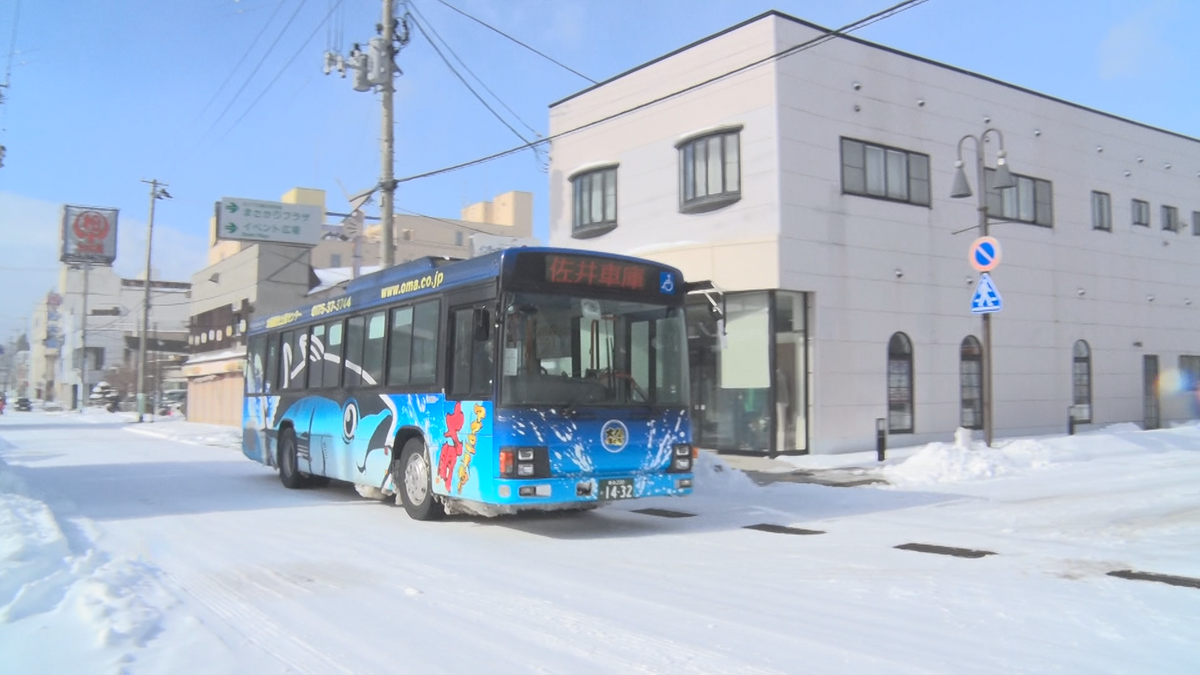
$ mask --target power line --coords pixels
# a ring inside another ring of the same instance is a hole
[[[287,0],[280,0],[270,16],[252,40],[225,79],[218,87],[216,91],[200,112],[196,120],[198,122],[216,100],[246,60],[251,52],[284,5]]]
[[[530,147],[544,144],[618,118],[650,107],[704,87],[774,60],[778,60],[865,27],[928,1],[924,0],[904,0],[898,4],[815,38],[698,83],[624,110],[541,139],[486,156],[447,167],[397,179],[398,184],[452,172],[498,159],[520,152]]]
[[[297,50],[291,56],[281,69],[252,102],[239,118],[230,126],[218,141],[218,144],[225,139],[250,112],[254,109],[257,104],[295,61],[327,22],[336,9],[342,4],[343,0],[337,0],[321,21],[313,30]]]
[[[424,19],[421,15],[421,21],[414,20],[413,22],[421,33],[428,41],[438,55],[450,70],[477,100],[498,120],[515,135],[527,145],[530,145],[530,141],[526,138],[489,104],[471,85],[467,80],[454,66],[437,45],[426,32],[423,26]],[[416,9],[414,5],[413,9]]]
[[[553,63],[577,76],[596,85],[597,81],[562,63],[515,38],[477,18],[454,6],[443,0],[437,0],[438,2],[465,17],[495,32],[509,40]]]
[[[218,125],[250,83],[261,67],[290,27],[308,0],[302,0],[297,7],[249,75],[239,88],[213,123],[200,137],[196,144],[198,147]]]

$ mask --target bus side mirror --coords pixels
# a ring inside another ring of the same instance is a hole
[[[489,310],[486,308],[477,308],[474,313],[474,341],[487,341],[490,336],[490,331],[491,323]]]

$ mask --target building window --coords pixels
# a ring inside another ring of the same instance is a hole
[[[1086,341],[1080,340],[1074,344],[1073,353],[1073,401],[1074,407],[1072,414],[1076,422],[1090,423],[1092,418],[1091,411],[1092,388],[1090,347]]]
[[[1162,221],[1162,228],[1167,231],[1178,232],[1180,228],[1177,208],[1173,206],[1164,205],[1161,207]]]
[[[983,429],[982,368],[982,349],[979,341],[973,336],[968,336],[961,342],[960,353],[960,381],[961,403],[960,425],[964,428],[971,429]]]
[[[995,170],[989,168],[984,171],[987,191],[987,214],[998,218],[1049,227],[1053,226],[1052,182],[1046,180],[1015,174],[1016,186],[1002,189],[994,188]]]
[[[1131,203],[1132,219],[1132,224],[1136,226],[1142,226],[1149,227],[1150,223],[1150,214],[1149,203],[1143,200],[1133,199]]]
[[[1111,197],[1108,193],[1092,191],[1092,211],[1093,229],[1108,231],[1112,231]]]
[[[841,142],[842,164],[842,189],[844,193],[899,201],[926,206],[930,205],[930,176],[928,155],[842,138]]]
[[[337,268],[342,266],[342,259],[341,254],[331,254],[329,266],[332,268]]]
[[[741,199],[740,170],[740,129],[688,139],[678,146],[680,161],[680,213],[695,213],[711,211],[736,202]]]
[[[895,333],[890,339],[888,347],[888,368],[887,372],[888,398],[888,429],[890,433],[913,433],[914,428],[913,393],[913,361],[911,340],[903,333]]]
[[[1195,236],[1200,236],[1200,211],[1193,211],[1192,214],[1192,234]]]
[[[576,238],[589,238],[604,234],[614,229],[617,225],[617,166],[612,166],[576,175],[572,177],[574,207],[572,236]]]
[[[455,231],[455,245],[460,247],[464,245],[464,235],[462,231]]]

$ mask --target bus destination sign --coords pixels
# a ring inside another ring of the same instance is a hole
[[[564,284],[611,289],[620,289],[644,292],[661,292],[659,276],[654,268],[647,265],[603,258],[575,255],[550,254],[545,257],[545,281],[557,284]]]

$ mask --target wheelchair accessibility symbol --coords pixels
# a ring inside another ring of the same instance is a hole
[[[668,272],[662,272],[660,275],[660,291],[664,294],[674,294],[675,290],[675,281],[672,273]]]

